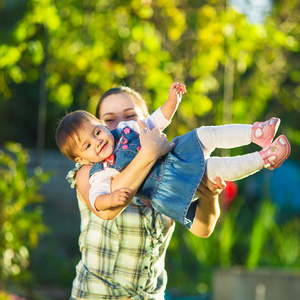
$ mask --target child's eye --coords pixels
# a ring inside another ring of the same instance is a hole
[[[101,130],[99,128],[96,132],[96,136],[98,136],[100,134]]]
[[[91,146],[90,142],[89,144],[87,144],[85,148],[86,150],[89,149],[90,145]]]

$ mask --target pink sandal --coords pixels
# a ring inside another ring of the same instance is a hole
[[[252,127],[251,140],[254,144],[255,143],[263,148],[264,148],[269,145],[272,141],[275,135],[280,124],[280,119],[278,118],[274,118],[274,117],[269,120],[264,122],[255,122]]]
[[[284,135],[280,135],[274,142],[267,147],[261,150],[259,153],[264,162],[264,167],[269,169],[272,170],[276,168],[280,167],[284,160],[289,156],[291,152],[291,148],[290,144],[288,140]]]

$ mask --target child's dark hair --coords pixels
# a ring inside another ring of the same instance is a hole
[[[100,99],[97,105],[95,114],[98,119],[100,119],[100,110],[102,103],[107,97],[111,95],[122,94],[128,94],[133,96],[134,101],[141,110],[145,118],[148,116],[148,108],[146,103],[139,93],[128,87],[122,86],[118,86],[120,87],[115,87],[110,89],[103,94]]]
[[[79,110],[69,113],[62,118],[56,130],[55,139],[56,139],[56,143],[61,153],[69,159],[75,161],[77,153],[74,152],[75,146],[80,140],[80,132],[84,131],[84,124],[90,121],[95,119],[99,121],[97,118],[88,112],[82,110]]]

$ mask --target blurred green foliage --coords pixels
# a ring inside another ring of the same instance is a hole
[[[212,270],[216,268],[229,268],[237,265],[242,266],[248,269],[254,269],[258,267],[267,267],[298,271],[300,268],[300,220],[296,215],[292,215],[288,220],[280,221],[278,217],[279,207],[268,199],[264,199],[254,210],[249,208],[242,197],[238,196],[227,211],[223,209],[220,219],[216,226],[214,233],[207,239],[198,238],[188,232],[183,226],[177,225],[175,233],[171,241],[167,258],[167,263],[170,286],[170,289],[180,285],[183,293],[188,294],[205,293],[211,291],[212,277]]]
[[[26,299],[15,294],[9,294],[4,291],[1,291],[0,289],[0,300],[26,300]]]
[[[238,13],[221,1],[132,0],[128,1],[112,0],[87,0],[77,1],[29,0],[15,3],[15,11],[7,0],[1,11],[0,60],[0,99],[1,123],[8,123],[8,131],[2,134],[2,139],[6,140],[13,136],[15,140],[30,146],[35,142],[37,122],[37,109],[42,89],[46,91],[47,103],[46,146],[54,147],[54,133],[57,121],[67,110],[86,109],[93,113],[100,95],[113,86],[122,84],[128,85],[140,92],[149,103],[150,109],[155,109],[165,101],[170,83],[175,80],[186,83],[188,92],[184,97],[177,114],[167,131],[170,138],[202,124],[249,123],[276,115],[283,120],[281,128],[298,150],[300,142],[299,124],[296,120],[300,110],[299,31],[299,2],[293,0],[275,1],[272,11],[263,24],[251,24],[244,15]],[[14,116],[15,121],[25,122],[27,130],[24,136],[18,135],[17,127],[8,120]],[[30,113],[27,106],[32,108]]]
[[[47,103],[46,126],[46,147],[55,147],[54,134],[58,119],[68,111],[76,109],[86,109],[93,113],[100,96],[108,89],[116,85],[128,85],[141,93],[148,102],[150,109],[154,110],[166,100],[170,82],[177,81],[186,83],[188,93],[184,96],[178,111],[166,132],[170,138],[200,125],[232,123],[251,123],[274,116],[281,118],[280,133],[286,134],[292,145],[291,159],[299,160],[300,146],[300,67],[299,63],[300,11],[300,2],[295,0],[274,0],[271,13],[262,24],[253,24],[243,15],[229,7],[226,1],[208,0],[201,1],[189,0],[71,0],[33,0],[15,1],[3,0],[0,5],[0,126],[5,129],[0,132],[0,146],[10,139],[31,147],[36,145],[38,111],[39,103],[45,93]],[[213,235],[208,239],[197,239],[178,226],[172,241],[167,259],[171,286],[185,286],[186,291],[195,292],[194,282],[199,282],[198,293],[208,290],[210,269],[217,266],[228,267],[235,264],[251,266],[266,265],[299,268],[299,239],[300,221],[295,217],[280,223],[276,218],[277,210],[268,199],[253,211],[245,203],[240,195],[228,212],[224,211]],[[19,267],[27,264],[29,243],[36,241],[38,232],[43,232],[43,227],[30,228],[24,219],[24,225],[31,237],[21,249],[17,242],[10,255],[23,261]],[[243,149],[238,149],[233,154],[242,154]],[[189,271],[196,268],[200,270],[197,274]],[[1,276],[8,276],[10,271],[6,270]],[[0,244],[7,240],[0,238]]]
[[[48,177],[40,168],[36,168],[33,175],[28,173],[28,164],[30,158],[26,150],[23,149],[20,144],[14,143],[7,143],[4,151],[0,150],[0,288],[5,287],[9,279],[17,279],[22,271],[23,281],[30,276],[29,272],[25,272],[29,265],[30,258],[29,251],[37,246],[38,242],[39,236],[47,231],[42,219],[42,212],[39,204],[42,200],[42,196],[38,193],[41,183],[46,181]]]

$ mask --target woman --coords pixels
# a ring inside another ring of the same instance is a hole
[[[89,173],[91,166],[84,166],[79,169],[76,175],[76,184],[79,208],[81,215],[81,231],[79,242],[82,257],[76,268],[77,275],[73,283],[72,294],[72,299],[163,299],[167,281],[167,276],[164,263],[166,250],[174,230],[175,225],[173,220],[155,211],[147,200],[134,198],[114,220],[102,220],[100,214],[89,205]],[[105,121],[110,130],[114,129],[120,121],[136,120],[144,118],[148,115],[146,104],[139,94],[128,88],[121,87],[109,90],[101,98],[97,107],[96,116]],[[200,237],[208,237],[213,231],[220,212],[218,200],[218,195],[225,186],[223,181],[216,178],[217,185],[212,183],[205,177],[198,189],[198,215],[190,231]]]

